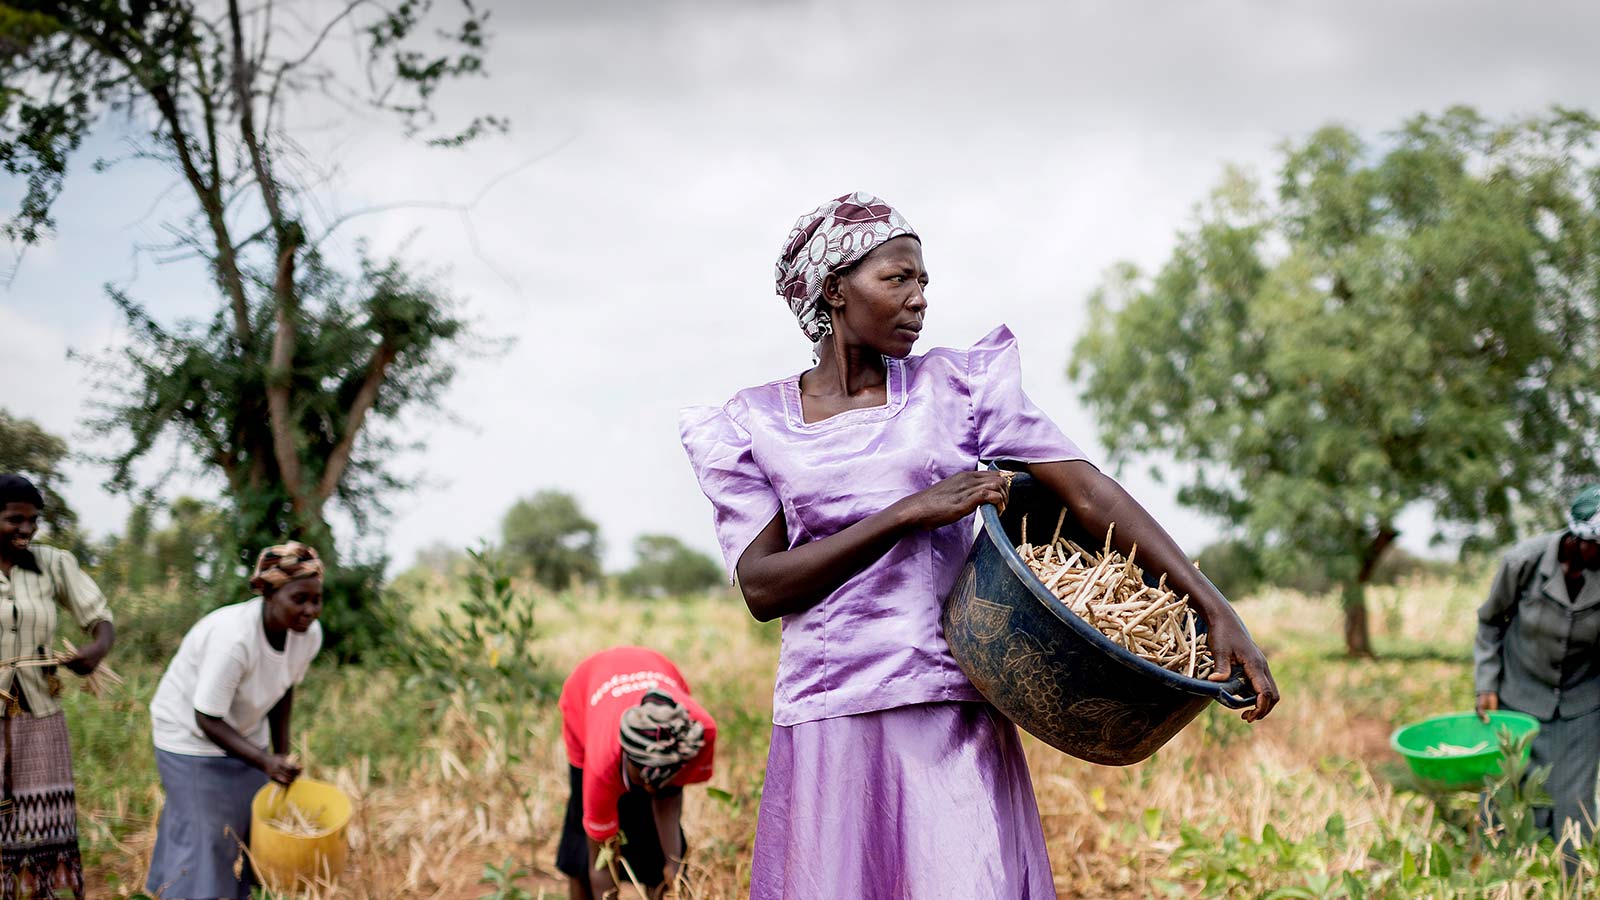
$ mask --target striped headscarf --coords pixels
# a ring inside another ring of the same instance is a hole
[[[621,743],[624,754],[641,768],[645,781],[656,788],[665,784],[698,755],[704,745],[704,726],[692,719],[686,709],[664,693],[652,690],[646,693],[639,704],[624,711],[620,724]]]
[[[1600,541],[1600,484],[1588,486],[1578,493],[1571,505],[1568,518],[1568,527],[1573,536],[1583,540]]]
[[[266,548],[261,553],[256,564],[255,573],[250,582],[251,589],[256,593],[264,595],[292,581],[314,577],[321,577],[324,573],[324,567],[315,549],[306,544],[296,541],[290,541],[286,543]]]
[[[776,265],[777,294],[784,298],[807,338],[815,344],[832,331],[831,316],[819,306],[824,278],[829,274],[860,261],[874,248],[896,237],[905,236],[921,239],[900,214],[881,199],[864,192],[855,192],[834,199],[801,216],[789,234]]]

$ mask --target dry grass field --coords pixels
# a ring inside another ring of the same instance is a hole
[[[1028,751],[1058,889],[1062,898],[1226,897],[1577,897],[1588,889],[1538,874],[1544,855],[1527,850],[1508,884],[1470,834],[1470,797],[1435,801],[1410,790],[1386,740],[1394,727],[1411,719],[1470,706],[1471,614],[1488,578],[1425,580],[1372,592],[1379,661],[1341,659],[1339,613],[1334,600],[1275,592],[1240,603],[1244,616],[1271,658],[1285,698],[1273,716],[1251,728],[1218,706],[1205,713],[1150,761],[1129,768],[1105,768],[1073,760],[1029,739]],[[339,783],[357,800],[349,868],[340,882],[310,895],[448,900],[566,896],[551,861],[567,788],[559,718],[552,701],[527,711],[522,729],[507,733],[504,714],[461,699],[429,708],[391,670],[317,668],[296,713],[309,774]],[[720,725],[718,771],[710,787],[688,792],[685,826],[695,845],[688,895],[703,900],[743,897],[766,751],[778,628],[755,623],[737,601],[724,596],[644,603],[592,595],[541,599],[538,658],[557,677],[593,650],[626,642],[656,646],[677,661]],[[125,897],[139,884],[154,832],[151,815],[159,794],[146,746],[127,747],[107,765],[97,749],[105,735],[75,720],[90,748],[78,752],[85,843],[96,882]],[[149,727],[138,715],[159,671],[130,677],[125,698],[74,703],[76,719],[122,715],[133,732]],[[485,883],[485,866],[510,864],[520,875],[508,886]],[[449,607],[447,592],[423,604]]]

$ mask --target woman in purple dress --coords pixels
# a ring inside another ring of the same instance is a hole
[[[778,262],[778,287],[814,348],[818,363],[808,371],[741,391],[721,408],[691,408],[681,417],[681,437],[714,513],[728,569],[756,619],[783,620],[772,737],[752,864],[751,899],[926,898],[1037,900],[1056,896],[1030,778],[1015,728],[987,704],[954,662],[939,626],[941,603],[961,569],[974,536],[970,517],[981,504],[1003,502],[1007,485],[1001,475],[977,470],[980,460],[1015,459],[1056,494],[1092,532],[1116,523],[1115,543],[1125,554],[1136,541],[1140,557],[1188,596],[1209,624],[1219,680],[1242,668],[1259,698],[1246,721],[1264,717],[1279,697],[1266,662],[1229,604],[1192,567],[1173,539],[1113,480],[1099,472],[1022,391],[1016,339],[1002,326],[965,351],[940,348],[912,357],[928,304],[921,240],[897,212],[873,196],[858,192],[829,202],[799,219]]]

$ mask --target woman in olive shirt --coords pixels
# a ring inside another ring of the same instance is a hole
[[[1554,807],[1536,810],[1537,820],[1559,840],[1572,822],[1586,843],[1594,832],[1596,780],[1600,764],[1600,571],[1600,484],[1581,491],[1571,505],[1567,529],[1529,539],[1508,551],[1480,613],[1475,652],[1476,705],[1480,715],[1503,707],[1540,718],[1541,726],[1531,748],[1532,766],[1551,766],[1546,786]]]

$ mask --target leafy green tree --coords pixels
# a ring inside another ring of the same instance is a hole
[[[602,547],[597,524],[584,514],[573,496],[560,491],[544,490],[513,504],[502,520],[502,547],[509,560],[527,570],[539,584],[554,590],[569,588],[574,582],[592,582],[600,576]]]
[[[77,515],[59,491],[67,480],[61,466],[70,456],[68,446],[63,439],[48,432],[31,420],[14,417],[0,408],[0,472],[12,472],[28,478],[40,491],[47,505],[40,515],[47,531],[42,536],[44,541],[70,551],[86,563],[93,561],[93,549],[79,528]]]
[[[462,575],[471,563],[468,552],[442,541],[436,541],[431,544],[417,549],[412,568],[425,571],[440,577],[451,577]]]
[[[129,512],[123,535],[106,539],[99,552],[99,577],[104,587],[113,585],[124,590],[135,591],[155,586],[170,587],[190,597],[213,592],[220,597],[236,601],[243,590],[243,580],[226,555],[231,544],[227,532],[228,518],[216,504],[184,495],[166,505],[148,495]],[[156,528],[157,518],[165,518],[165,525]]]
[[[1266,573],[1258,552],[1247,542],[1236,539],[1224,539],[1207,546],[1198,553],[1197,561],[1206,575],[1221,592],[1236,599],[1246,597],[1258,591],[1266,582]]]
[[[1457,107],[1439,116],[1418,116],[1374,146],[1343,127],[1328,127],[1285,149],[1275,192],[1266,198],[1240,174],[1231,172],[1158,272],[1148,276],[1129,265],[1119,266],[1092,298],[1090,326],[1077,344],[1068,374],[1081,381],[1114,461],[1161,453],[1189,473],[1179,501],[1225,518],[1280,569],[1320,567],[1342,588],[1347,652],[1371,654],[1364,589],[1399,532],[1400,511],[1418,502],[1477,541],[1509,539],[1519,507],[1550,507],[1577,480],[1594,477],[1600,433],[1600,169],[1594,152],[1600,123],[1585,113],[1558,109],[1546,116],[1497,124]]]
[[[327,520],[337,506],[363,531],[383,512],[382,496],[407,484],[389,465],[403,445],[393,426],[406,410],[434,400],[454,375],[449,359],[467,334],[454,303],[431,278],[394,259],[371,259],[363,248],[354,266],[342,268],[324,252],[329,236],[352,216],[325,216],[326,161],[309,158],[292,134],[313,102],[367,108],[398,118],[405,132],[442,146],[456,146],[503,124],[492,118],[474,119],[458,130],[440,131],[433,109],[436,92],[451,79],[481,73],[488,15],[462,0],[459,17],[444,23],[432,0],[380,4],[353,0],[315,9],[274,0],[196,3],[189,0],[0,0],[0,166],[27,181],[19,209],[0,231],[25,245],[49,236],[52,209],[83,136],[113,112],[144,140],[132,157],[170,165],[192,205],[192,215],[168,225],[174,239],[166,254],[205,260],[218,303],[208,319],[165,323],[120,290],[111,297],[130,325],[129,347],[101,361],[107,398],[96,428],[123,443],[112,457],[114,487],[137,493],[132,466],[174,433],[201,467],[227,484],[236,560],[247,565],[258,548],[292,535],[318,547],[330,563],[329,644],[349,656],[369,642],[377,562],[341,565]]]
[[[631,595],[652,597],[685,595],[709,590],[723,584],[724,577],[721,565],[708,556],[684,545],[678,538],[668,535],[643,535],[636,539],[634,546],[637,561],[633,567],[619,576],[618,583],[622,590]]]
[[[68,456],[68,446],[63,439],[46,431],[34,421],[15,417],[0,408],[0,471],[19,474],[29,479],[40,491],[47,503],[41,517],[48,528],[59,533],[72,533],[78,517],[58,491],[58,486],[67,481],[60,467]]]
[[[122,535],[110,535],[102,543],[97,554],[96,576],[102,587],[108,590],[115,588],[120,591],[138,590],[156,583],[155,565],[150,549],[154,512],[151,502],[137,502],[131,507]]]

